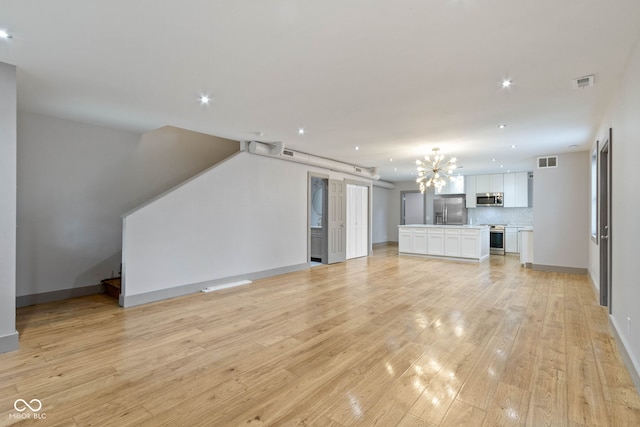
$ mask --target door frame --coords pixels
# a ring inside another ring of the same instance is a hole
[[[311,210],[313,209],[312,202],[313,195],[312,178],[323,179],[325,185],[323,194],[322,225],[323,244],[322,253],[322,264],[328,264],[328,232],[327,228],[328,222],[328,187],[329,175],[321,174],[312,172],[308,172],[308,179],[307,218],[307,262],[310,262],[311,258]]]
[[[598,151],[598,216],[599,250],[599,272],[600,304],[608,307],[608,313],[612,315],[612,235],[612,189],[612,129],[609,127],[608,136]]]

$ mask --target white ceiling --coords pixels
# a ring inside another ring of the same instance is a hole
[[[439,146],[445,154],[457,156],[463,174],[532,169],[534,156],[588,149],[633,46],[640,35],[640,0],[353,0],[253,0],[101,0],[2,0],[0,4],[0,28],[11,32],[14,38],[0,41],[0,61],[18,65],[18,97],[20,110],[144,132],[167,124],[239,140],[283,141],[286,147],[363,166],[378,166],[383,179],[390,181],[410,180],[417,159]],[[571,79],[595,73],[596,86],[586,89],[572,89]],[[215,99],[207,108],[198,104],[198,96],[204,92]],[[513,79],[512,88],[501,88],[503,78]],[[307,132],[298,136],[299,126]]]

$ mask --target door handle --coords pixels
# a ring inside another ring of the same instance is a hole
[[[608,235],[601,235],[601,239],[606,240],[608,239]]]

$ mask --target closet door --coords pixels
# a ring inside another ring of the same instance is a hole
[[[347,259],[360,257],[368,255],[368,187],[353,185],[347,185]]]
[[[344,181],[334,180],[329,180],[328,203],[328,264],[346,261],[346,235],[345,231],[346,213],[346,186]]]

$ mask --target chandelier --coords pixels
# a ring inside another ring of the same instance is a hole
[[[457,158],[451,158],[448,162],[444,163],[444,155],[439,154],[439,148],[433,148],[433,157],[425,156],[424,158],[425,162],[420,160],[416,160],[418,175],[416,182],[420,184],[420,190],[422,194],[429,186],[434,186],[439,193],[446,184],[446,180],[449,179],[452,181],[455,179],[452,175],[457,166],[455,163]]]

